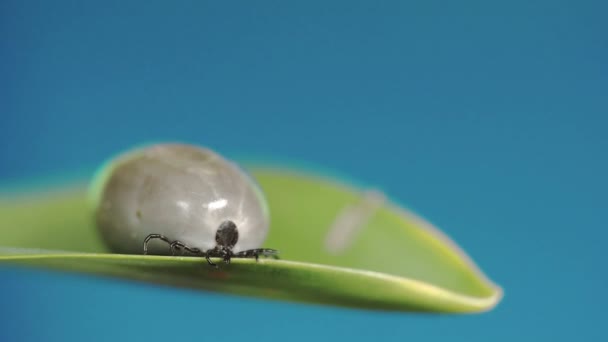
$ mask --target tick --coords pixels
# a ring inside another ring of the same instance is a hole
[[[95,220],[99,233],[111,251],[126,254],[141,254],[143,241],[143,254],[165,254],[176,255],[177,251],[186,251],[194,255],[204,257],[209,265],[219,267],[209,258],[220,258],[227,264],[234,258],[278,257],[278,250],[261,248],[269,229],[269,212],[264,195],[255,181],[235,163],[207,148],[186,144],[171,143],[154,145],[130,151],[113,159],[97,178],[94,186]],[[167,250],[149,243],[156,238],[170,245]]]

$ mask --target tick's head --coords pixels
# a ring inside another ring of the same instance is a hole
[[[238,232],[236,224],[233,221],[227,220],[222,222],[218,228],[215,239],[218,247],[223,247],[228,249],[232,249],[238,241]]]

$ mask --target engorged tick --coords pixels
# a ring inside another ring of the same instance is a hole
[[[101,237],[110,251],[121,254],[142,254],[142,240],[144,254],[165,254],[187,253],[205,257],[209,264],[217,267],[210,258],[222,258],[226,264],[233,258],[277,257],[277,250],[261,248],[270,228],[268,205],[261,188],[255,179],[236,163],[205,147],[181,143],[160,143],[127,151],[116,157],[99,171],[92,186],[91,196],[96,226]],[[153,239],[159,239],[169,244],[170,250],[147,244]]]

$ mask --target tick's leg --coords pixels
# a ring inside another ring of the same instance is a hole
[[[193,254],[201,256],[205,254],[201,251],[201,250],[197,248],[193,248],[182,244],[182,246],[181,247],[185,249],[187,251]]]
[[[202,252],[197,248],[193,248],[186,245],[180,241],[172,241],[170,245],[171,251],[174,256],[175,254],[175,250],[183,249],[193,254],[198,255],[202,255]]]
[[[231,259],[234,255],[234,253],[230,250],[226,250],[228,251],[224,251],[224,254],[223,259],[224,263],[229,264],[230,264],[231,260]]]
[[[161,234],[149,234],[145,239],[143,245],[143,254],[146,255],[148,251],[148,243],[153,239],[159,239],[169,244],[170,246],[172,243],[172,241],[163,235]]]
[[[176,254],[176,250],[181,250],[182,247],[184,247],[184,244],[179,241],[173,241],[170,245],[171,252],[174,257]],[[182,254],[183,256],[183,253]]]
[[[148,251],[148,243],[153,239],[159,239],[167,243],[170,247],[172,255],[175,255],[175,251],[182,248],[191,253],[198,255],[203,255],[199,248],[193,248],[186,245],[180,241],[173,241],[161,234],[149,234],[144,241],[144,255],[146,255]]]
[[[204,254],[205,258],[210,266],[217,268],[219,268],[217,264],[213,263],[210,259],[211,253],[209,253],[213,251],[214,250],[209,250],[205,253]]]
[[[274,259],[278,259],[278,251],[273,249],[268,249],[262,248],[260,249],[253,249],[239,252],[235,254],[234,253],[234,257],[245,258],[255,258],[257,262],[259,258],[259,256],[269,257],[273,257]]]

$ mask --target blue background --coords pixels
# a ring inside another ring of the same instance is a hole
[[[598,340],[605,335],[606,282],[605,259],[606,229],[608,85],[608,27],[606,2],[570,1],[447,2],[443,1],[309,1],[302,3],[282,1],[98,1],[5,1],[0,2],[0,181],[5,184],[90,171],[105,158],[132,145],[151,140],[174,139],[208,145],[227,155],[263,156],[313,163],[378,186],[437,224],[467,250],[480,266],[505,289],[505,299],[495,310],[482,315],[436,317],[354,311],[197,293],[77,276],[2,267],[0,271],[0,341],[107,341],[113,338],[148,340],[235,340],[258,336],[270,340],[517,341]]]

